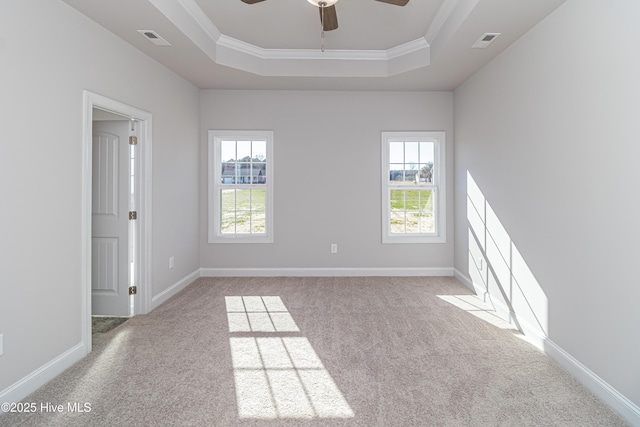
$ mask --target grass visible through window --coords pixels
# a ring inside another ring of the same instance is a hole
[[[390,191],[390,224],[392,233],[432,233],[435,231],[433,190],[402,190],[396,189]]]
[[[266,191],[263,189],[222,189],[221,194],[221,229],[223,233],[249,233],[253,234],[266,232]]]

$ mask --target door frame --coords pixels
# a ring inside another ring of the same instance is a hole
[[[138,291],[134,298],[134,315],[148,313],[151,300],[151,259],[152,230],[151,226],[152,194],[152,114],[104,96],[85,90],[83,95],[82,171],[81,246],[81,296],[82,302],[81,317],[82,327],[81,332],[85,355],[91,351],[92,345],[91,314],[92,314],[91,295],[92,262],[91,249],[92,199],[92,182],[93,108],[99,108],[138,121],[138,160],[136,177],[138,181],[137,213],[137,246],[136,261],[138,262],[136,287]]]

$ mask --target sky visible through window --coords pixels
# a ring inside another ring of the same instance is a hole
[[[221,144],[221,160],[224,162],[233,161],[235,160],[240,161],[243,159],[257,159],[263,162],[266,158],[266,141],[246,141],[224,140]]]
[[[430,162],[434,162],[434,142],[411,142],[394,141],[389,143],[390,151],[390,155],[389,159],[391,164],[424,164]]]

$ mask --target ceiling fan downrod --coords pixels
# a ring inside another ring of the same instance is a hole
[[[321,9],[321,52],[325,52],[324,39],[324,35],[325,37],[324,30],[324,14],[325,8],[327,5],[326,1],[321,1],[320,0],[319,5]]]

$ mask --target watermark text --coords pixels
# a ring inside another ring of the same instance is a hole
[[[42,402],[19,402],[15,403],[5,402],[0,405],[0,411],[7,413],[89,413],[92,409],[92,404],[89,402],[68,402],[64,403]]]

